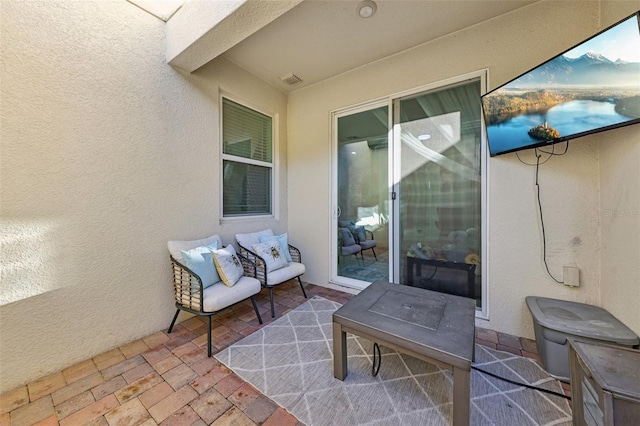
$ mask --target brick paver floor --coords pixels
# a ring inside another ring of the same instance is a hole
[[[214,359],[207,357],[206,318],[193,317],[175,326],[171,334],[162,331],[124,345],[0,395],[0,425],[20,426],[25,425],[208,425],[300,425],[297,419]],[[218,352],[273,321],[269,311],[268,291],[263,289],[256,299],[264,324],[259,324],[249,300],[238,304],[213,317],[212,326],[213,353]],[[481,328],[476,329],[476,343],[539,360],[534,341],[504,334]],[[274,289],[276,319],[306,301],[296,281],[290,281]],[[304,284],[308,297],[316,295],[344,304],[352,298],[352,294],[309,284]],[[167,312],[167,322],[171,319],[172,312]]]

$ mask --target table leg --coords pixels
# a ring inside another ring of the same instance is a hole
[[[470,370],[463,369],[454,367],[453,370],[454,381],[453,386],[453,426],[465,426],[469,425],[470,419]]]
[[[344,380],[348,373],[347,370],[347,357],[346,336],[346,332],[343,331],[340,323],[333,322],[333,345],[334,367],[334,377],[340,380]]]

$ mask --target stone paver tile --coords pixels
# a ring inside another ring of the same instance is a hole
[[[518,337],[511,335],[503,333],[498,333],[498,344],[503,346],[507,346],[516,349],[520,350],[522,348],[521,345],[520,340]]]
[[[537,360],[541,365],[542,363],[542,359],[540,355],[537,352],[533,353],[522,350],[521,353],[522,356],[533,359]]]
[[[134,398],[105,414],[105,418],[110,426],[127,426],[140,425],[149,420],[151,416],[142,404],[137,398]]]
[[[69,384],[86,377],[99,371],[96,366],[96,365],[92,359],[88,360],[84,361],[67,368],[62,371],[66,381],[68,385]]]
[[[120,389],[113,394],[121,404],[137,396],[156,385],[164,380],[156,373],[154,372],[137,380],[125,387]]]
[[[5,425],[9,426],[10,424],[10,413],[8,412],[6,413],[4,413],[0,414],[0,425]]]
[[[497,344],[498,342],[498,337],[496,332],[495,331],[483,328],[476,327],[476,337],[480,339],[495,343]]]
[[[181,364],[163,374],[162,376],[166,382],[167,382],[176,390],[178,390],[198,377],[196,373],[188,366],[181,363]]]
[[[131,358],[142,353],[148,351],[150,348],[143,340],[139,339],[132,342],[128,343],[124,345],[119,348],[123,354],[127,358]]]
[[[520,338],[520,342],[521,344],[522,350],[531,353],[535,353],[539,352],[537,350],[536,341],[531,339],[524,338]]]
[[[211,357],[212,358],[206,357],[203,359],[198,361],[191,365],[191,367],[199,376],[203,376],[209,372],[214,368],[220,364],[215,358]]]
[[[260,424],[266,421],[276,410],[278,408],[276,404],[269,399],[263,395],[261,395],[253,401],[245,410],[245,414],[252,420],[257,423]]]
[[[179,358],[172,354],[166,358],[158,362],[153,366],[156,371],[161,375],[183,363]]]
[[[203,326],[206,323],[202,319],[197,316],[188,319],[180,323],[183,326],[187,329],[191,331],[195,330]]]
[[[185,364],[190,365],[207,357],[207,353],[206,348],[202,349],[192,342],[189,342],[173,350],[174,355],[181,359]]]
[[[169,340],[164,343],[167,348],[172,349],[182,345],[183,344],[196,338],[198,335],[184,328],[178,330],[174,329],[172,333],[168,334]]]
[[[255,426],[256,424],[245,414],[241,410],[236,407],[232,407],[231,409],[223,413],[217,420],[212,423],[212,426]]]
[[[207,337],[206,333],[205,333],[190,341],[192,343],[201,348],[205,348],[206,350],[207,341]]]
[[[29,394],[27,386],[22,386],[0,394],[0,414],[8,413],[13,410],[29,403]]]
[[[118,406],[119,404],[115,396],[113,395],[109,395],[97,401],[69,416],[64,419],[60,420],[60,426],[84,425],[89,423],[102,416]]]
[[[58,426],[59,424],[58,419],[56,415],[51,416],[36,423],[35,422],[33,426]]]
[[[96,417],[96,418],[88,422],[83,426],[109,426],[104,416],[99,416],[101,417]]]
[[[221,336],[231,331],[229,328],[223,325],[218,326],[212,329],[212,340],[215,340],[216,338]]]
[[[174,392],[173,388],[167,383],[163,381],[142,393],[138,398],[143,405],[147,408],[149,408],[156,404],[160,401]]]
[[[10,422],[11,426],[30,426],[55,414],[54,406],[53,405],[51,395],[47,395],[38,399],[33,402],[13,410],[10,414]]]
[[[180,409],[175,412],[165,420],[161,422],[160,426],[179,426],[192,425],[197,422],[202,420],[198,415],[190,406],[186,405]]]
[[[142,354],[142,355],[147,361],[150,365],[155,366],[159,362],[163,360],[172,355],[172,352],[164,346],[159,346],[152,349]]]
[[[71,398],[104,382],[104,378],[100,372],[97,372],[90,375],[52,393],[53,404],[57,405]]]
[[[118,376],[131,369],[146,362],[144,358],[140,355],[138,355],[130,359],[126,359],[103,370],[101,370],[105,380],[108,380],[114,377]]]
[[[101,354],[94,357],[93,360],[98,370],[102,371],[119,363],[126,359],[119,349],[117,348]]]
[[[511,346],[509,346],[498,344],[497,346],[496,344],[496,349],[502,351],[511,353],[515,355],[521,356],[521,351]]]
[[[55,406],[55,410],[57,414],[58,419],[62,419],[66,417],[95,402],[95,399],[91,391],[86,391],[60,404]]]
[[[477,344],[494,349],[496,349],[497,344],[493,342],[484,340],[482,339],[476,338],[475,341]]]
[[[280,407],[263,423],[263,426],[296,426],[298,423],[298,419],[284,409]]]
[[[128,382],[126,383],[131,383],[155,371],[151,365],[147,363],[143,363],[126,372],[121,375]]]
[[[163,421],[196,398],[198,394],[194,389],[189,386],[184,386],[184,387],[173,393],[162,400],[148,410],[155,421],[159,423]]]
[[[149,347],[150,348],[155,348],[161,345],[170,339],[169,338],[164,332],[158,332],[153,334],[142,339]]]
[[[96,401],[110,394],[111,394],[127,385],[127,383],[122,376],[117,376],[91,389],[91,391]]]
[[[233,393],[227,399],[236,406],[243,412],[260,394],[260,392],[248,383],[244,383]]]
[[[211,388],[193,401],[190,405],[199,416],[208,424],[210,424],[221,415],[232,407],[232,404],[222,395],[214,389]]]
[[[238,333],[242,334],[241,335],[246,337],[247,336],[253,333],[258,330],[258,328],[254,326],[249,325],[248,327]]]
[[[245,383],[243,380],[238,377],[235,373],[232,373],[222,379],[216,384],[214,386],[218,392],[219,392],[226,398],[238,389],[241,385]]]
[[[201,394],[208,390],[223,379],[231,374],[231,372],[228,368],[223,365],[219,365],[214,367],[210,372],[198,378],[191,382],[191,386],[195,389]]]
[[[58,372],[37,380],[27,385],[30,399],[30,401],[35,401],[43,396],[48,395],[66,386],[67,385],[62,372]]]

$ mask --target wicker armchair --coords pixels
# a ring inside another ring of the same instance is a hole
[[[217,242],[218,247],[223,247],[219,236],[215,235],[206,239],[189,241],[169,241],[168,245],[173,276],[173,282],[176,311],[168,331],[170,334],[181,310],[196,315],[207,316],[208,320],[207,340],[208,356],[212,357],[211,326],[211,317],[226,308],[250,298],[258,320],[262,325],[262,320],[253,296],[261,290],[260,282],[256,278],[256,265],[241,254],[237,254],[241,261],[244,274],[232,287],[228,287],[221,281],[206,286],[200,276],[184,264],[182,250],[188,250]]]
[[[266,238],[275,237],[271,229],[268,229],[263,231],[243,234],[236,234],[236,240],[238,244],[240,253],[256,264],[256,277],[260,282],[262,286],[269,289],[271,312],[273,318],[275,315],[273,293],[273,288],[278,285],[293,279],[297,279],[302,290],[304,297],[307,298],[306,292],[300,277],[305,273],[305,267],[302,263],[300,250],[288,243],[288,251],[292,261],[285,267],[269,272],[267,269],[267,263],[264,258],[255,253],[252,249],[253,245],[260,244],[261,237]]]

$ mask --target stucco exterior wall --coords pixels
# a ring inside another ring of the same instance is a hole
[[[640,262],[640,126],[636,125],[611,132],[598,135],[599,142],[601,207],[600,212],[601,234],[601,305],[640,336],[640,271],[637,266]],[[640,1],[608,1],[601,4],[602,26],[606,27],[616,22],[623,17],[640,10]]]
[[[315,250],[316,255],[309,262],[306,280],[323,284],[329,279],[330,267],[331,204],[330,173],[330,115],[331,111],[485,68],[489,70],[490,90],[600,31],[600,6],[598,2],[546,1],[536,3],[511,13],[348,72],[310,87],[293,92],[289,97],[289,197],[290,231],[307,235],[302,250]],[[572,142],[567,155],[553,158],[540,168],[540,180],[547,244],[547,259],[551,272],[561,281],[563,264],[580,267],[581,286],[573,289],[557,283],[546,274],[542,258],[542,235],[536,199],[535,168],[521,163],[514,153],[494,158],[489,161],[489,234],[488,287],[489,321],[479,320],[477,325],[520,336],[533,337],[532,319],[525,303],[525,296],[535,295],[600,305],[600,251],[599,136],[590,136]],[[311,192],[315,198],[304,203],[292,202]],[[536,162],[530,151],[520,154],[523,161]],[[614,137],[622,131],[608,132],[607,138]]]
[[[126,1],[1,1],[2,36],[1,70],[1,222],[0,391],[5,391],[128,342],[167,328],[174,313],[167,240],[197,238],[219,233],[229,243],[238,230],[266,228],[286,230],[286,133],[287,99],[283,93],[224,60],[214,61],[191,75],[183,75],[166,64],[164,53],[164,23]],[[220,223],[220,145],[218,96],[221,90],[278,115],[280,144],[279,197],[280,219]]]

